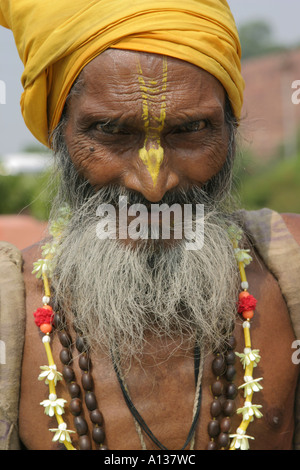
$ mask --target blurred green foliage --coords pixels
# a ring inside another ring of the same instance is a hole
[[[26,174],[8,175],[6,176],[0,175],[0,214],[29,214],[38,219],[44,221],[48,219],[50,204],[50,200],[53,193],[53,186],[51,183],[50,173],[44,173],[40,174]]]
[[[266,22],[262,20],[253,20],[255,21],[250,21],[244,24],[239,27],[239,35],[241,44],[242,52],[242,59],[247,59],[252,57],[256,57],[284,50],[285,48],[282,46],[277,44],[273,32],[272,27]]]
[[[235,171],[236,189],[235,189],[242,207],[248,210],[254,210],[266,207],[281,212],[289,212],[300,213],[300,154],[285,159],[279,158],[264,164],[259,162],[259,160],[247,155],[238,157]]]

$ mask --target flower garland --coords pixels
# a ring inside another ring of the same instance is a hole
[[[51,262],[54,254],[58,248],[59,238],[70,215],[68,208],[62,208],[56,222],[52,224],[49,230],[53,238],[53,242],[45,244],[42,248],[42,258],[35,262],[33,272],[38,279],[42,278],[44,288],[43,307],[36,310],[33,315],[36,324],[44,335],[42,339],[49,364],[39,367],[42,371],[38,377],[38,380],[45,380],[45,384],[49,386],[49,398],[39,403],[44,407],[45,414],[51,417],[55,416],[59,427],[50,429],[55,434],[52,440],[64,444],[67,450],[76,450],[72,444],[70,434],[76,431],[67,429],[67,425],[63,419],[64,409],[66,400],[57,397],[56,389],[56,385],[58,381],[62,380],[62,374],[58,371],[54,361],[50,344],[50,334],[52,330],[52,325],[54,317],[53,308],[49,305],[50,301],[51,293],[48,279],[51,275],[53,267]]]
[[[42,258],[35,262],[33,272],[38,279],[42,278],[44,287],[43,306],[34,312],[35,323],[44,335],[42,339],[48,361],[47,365],[39,367],[42,371],[37,380],[45,380],[45,384],[49,386],[49,397],[40,403],[45,409],[45,414],[51,417],[55,416],[59,427],[49,430],[55,433],[53,440],[64,444],[67,450],[76,450],[72,444],[70,434],[76,432],[68,429],[63,417],[66,400],[57,397],[56,390],[57,381],[62,380],[62,374],[58,371],[54,361],[50,344],[50,336],[54,314],[52,308],[49,304],[51,295],[49,280],[53,270],[52,259],[53,255],[58,248],[60,236],[70,217],[70,212],[68,208],[62,208],[57,221],[52,224],[49,231],[53,238],[53,242],[45,244],[42,248]],[[262,378],[253,379],[253,370],[260,361],[259,349],[252,349],[250,333],[251,319],[253,318],[257,300],[248,293],[248,285],[245,268],[252,260],[248,250],[239,249],[238,243],[242,238],[242,231],[233,226],[228,231],[232,243],[240,274],[242,291],[239,295],[238,312],[244,319],[243,325],[245,345],[243,353],[234,353],[240,358],[244,371],[244,383],[238,388],[244,390],[244,406],[238,409],[237,414],[242,414],[242,420],[235,434],[230,434],[231,442],[229,450],[249,450],[249,439],[255,439],[251,436],[246,435],[247,428],[254,418],[261,418],[262,414],[260,411],[261,405],[256,405],[252,403],[254,393],[259,391],[263,388],[260,383]]]
[[[241,286],[243,290],[239,295],[238,308],[238,312],[244,318],[243,326],[245,346],[243,353],[235,353],[239,358],[245,371],[244,376],[244,383],[238,388],[244,390],[244,406],[238,409],[237,414],[242,414],[242,419],[241,423],[237,429],[235,434],[230,435],[231,440],[230,450],[249,450],[249,439],[255,438],[246,434],[249,425],[255,418],[260,418],[264,415],[260,412],[261,405],[256,405],[252,403],[254,393],[259,391],[263,388],[260,383],[262,378],[253,379],[253,370],[257,365],[261,358],[258,349],[252,349],[251,338],[250,334],[251,320],[253,317],[257,301],[248,291],[249,287],[245,271],[245,266],[250,264],[253,258],[249,255],[250,250],[240,249],[239,244],[242,238],[242,231],[233,226],[229,230],[229,235],[233,245],[235,256],[238,265],[241,281]]]

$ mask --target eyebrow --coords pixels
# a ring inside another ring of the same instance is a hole
[[[133,119],[119,116],[111,116],[109,117],[108,113],[100,115],[100,113],[94,112],[84,112],[79,116],[78,120],[78,124],[83,126],[87,124],[100,123],[103,125],[107,125],[109,124],[122,126],[129,125],[129,121],[131,121],[131,127],[133,124]]]
[[[87,106],[86,110],[84,107],[78,115],[77,123],[83,127],[98,122],[102,124],[109,124],[123,127],[134,128],[138,128],[140,123],[142,122],[142,115],[137,115],[137,113],[132,110],[127,110],[122,113],[121,110],[116,110],[102,109],[97,106],[94,107],[92,102],[92,106]],[[221,124],[224,122],[224,109],[218,106],[205,106],[201,108],[186,110],[180,110],[176,113],[168,112],[166,118],[164,128],[172,128],[203,120],[210,121]],[[79,84],[80,89],[85,85]]]

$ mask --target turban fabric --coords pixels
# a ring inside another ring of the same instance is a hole
[[[0,24],[12,30],[20,58],[25,66],[21,81],[24,89],[21,99],[21,109],[25,123],[34,136],[45,145],[49,145],[49,135],[59,122],[67,96],[76,78],[85,65],[106,49],[115,48],[162,54],[186,61],[202,68],[212,74],[221,82],[228,94],[235,116],[240,117],[243,95],[244,82],[241,76],[240,58],[241,54],[239,39],[234,20],[226,0],[46,0],[0,0]]]

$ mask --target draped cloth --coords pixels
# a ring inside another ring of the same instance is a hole
[[[244,83],[240,67],[241,49],[235,22],[226,0],[130,0],[24,0],[0,0],[0,24],[12,30],[20,58],[24,65],[24,71],[21,79],[24,90],[21,99],[21,109],[25,123],[33,135],[45,145],[49,145],[49,135],[59,122],[67,96],[76,78],[84,67],[99,54],[109,48],[115,48],[161,54],[186,61],[202,68],[217,78],[224,87],[229,97],[235,116],[239,119],[242,107]]]

